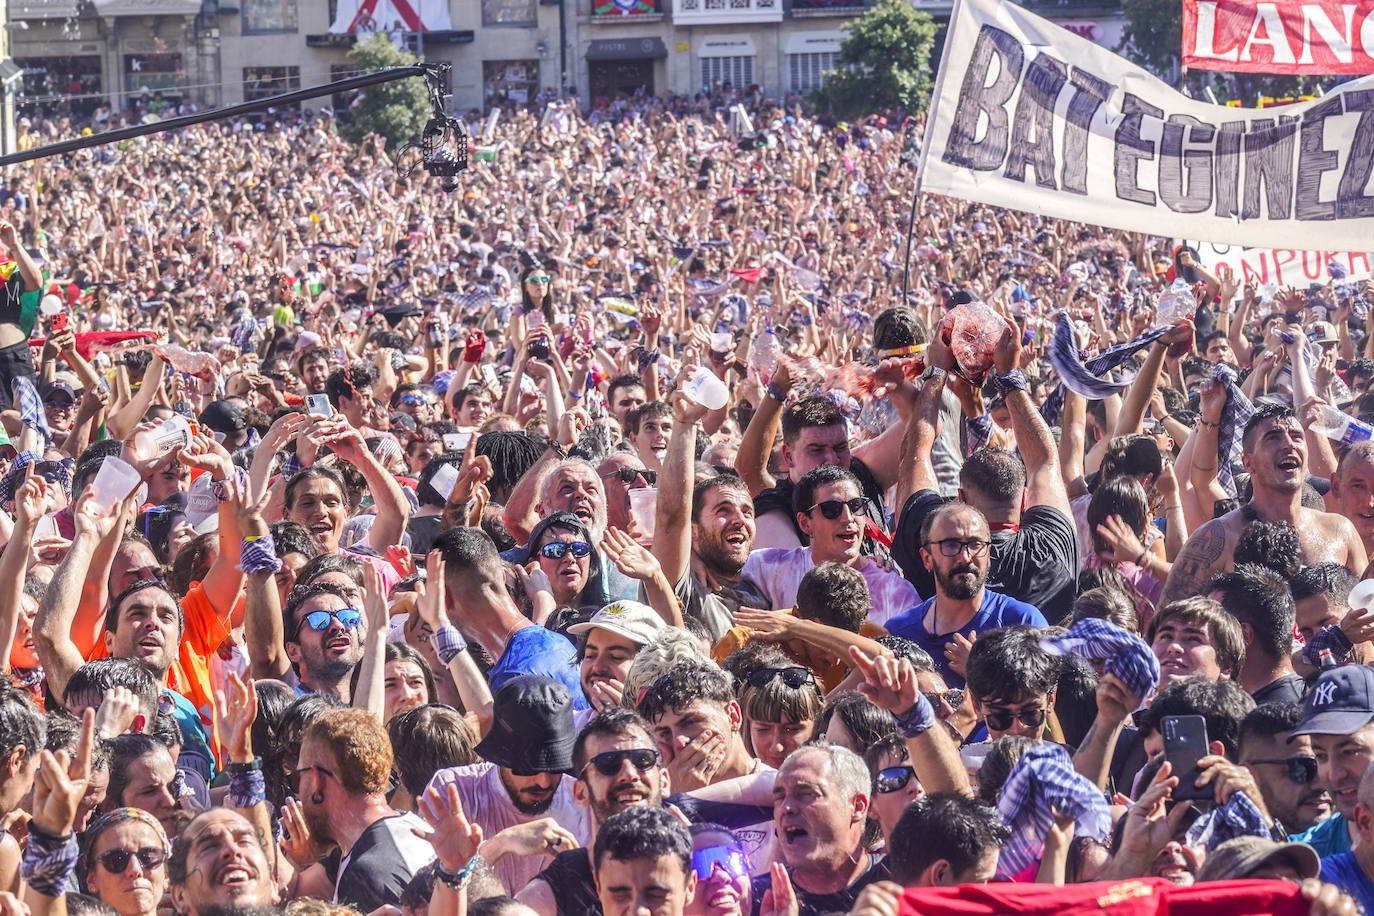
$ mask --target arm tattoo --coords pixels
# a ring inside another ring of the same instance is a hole
[[[1224,526],[1218,521],[1213,521],[1196,531],[1187,541],[1174,563],[1161,599],[1162,603],[1196,595],[1212,578],[1225,551],[1226,539]]]

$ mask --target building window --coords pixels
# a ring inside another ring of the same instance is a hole
[[[809,93],[820,88],[824,82],[824,73],[836,69],[836,52],[808,52],[788,54],[790,91],[799,94]]]
[[[701,57],[701,82],[703,87],[713,91],[728,83],[738,91],[753,85],[754,56]]]
[[[287,66],[285,67],[249,67],[243,69],[244,100],[249,101],[263,98],[300,88],[299,66]]]
[[[510,27],[532,27],[536,26],[537,8],[537,0],[482,0],[482,22],[483,26]]]
[[[296,31],[298,27],[297,8],[297,0],[241,0],[242,32],[246,34],[259,32]]]

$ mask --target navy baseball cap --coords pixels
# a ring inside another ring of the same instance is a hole
[[[1374,669],[1364,665],[1352,664],[1323,671],[1312,685],[1304,700],[1302,717],[1298,724],[1290,733],[1288,740],[1304,735],[1343,735],[1352,733],[1374,721]]]

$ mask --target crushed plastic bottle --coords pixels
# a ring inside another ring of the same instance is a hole
[[[217,381],[221,371],[221,365],[218,359],[207,353],[189,351],[175,343],[156,346],[153,350],[177,371],[199,378],[204,381]]]
[[[1335,441],[1347,444],[1374,438],[1374,429],[1370,425],[1350,416],[1327,404],[1321,404],[1317,418],[1311,424],[1310,429]]]
[[[782,347],[773,328],[769,326],[753,343],[750,349],[748,364],[750,376],[758,379],[761,384],[767,385],[775,372],[782,354]]]
[[[1165,291],[1160,294],[1156,302],[1156,316],[1154,324],[1155,328],[1171,327],[1191,318],[1196,311],[1198,303],[1187,281],[1179,277]]]

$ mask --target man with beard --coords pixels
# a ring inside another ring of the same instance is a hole
[[[788,757],[778,772],[773,791],[774,823],[779,854],[795,889],[799,916],[849,911],[865,886],[889,878],[888,866],[881,857],[868,853],[863,841],[871,788],[868,769],[856,753],[837,745],[800,748]],[[752,898],[760,901],[771,886],[770,875],[754,878]]]
[[[544,857],[587,844],[592,830],[589,810],[574,800],[573,779],[565,774],[573,770],[572,750],[575,738],[572,697],[566,686],[546,677],[524,676],[510,679],[494,693],[492,730],[474,749],[484,762],[439,770],[428,785],[444,796],[450,783],[457,786],[463,810],[472,823],[481,826],[486,839],[477,853],[492,867],[509,895],[521,891],[545,865]]]
[[[697,434],[708,409],[679,392],[672,399],[675,420],[659,482],[653,552],[682,605],[684,615],[701,621],[716,642],[732,627],[734,615],[740,606],[766,607],[763,597],[741,583],[740,575],[754,544],[755,527],[754,504],[742,479],[729,474],[713,477],[693,486]]]
[[[1317,764],[1316,787],[1324,789],[1330,794],[1335,813],[1304,832],[1289,838],[1311,845],[1322,858],[1350,851],[1356,834],[1354,818],[1361,781],[1374,759],[1374,668],[1362,665],[1344,665],[1321,672],[1312,684],[1304,700],[1302,718],[1289,734],[1289,748],[1302,736],[1309,736]]]
[[[321,346],[316,346],[304,351],[296,360],[297,373],[300,378],[305,394],[325,394],[326,384],[330,374],[330,350]]]
[[[570,641],[523,616],[506,587],[505,570],[491,538],[479,529],[460,527],[446,530],[436,539],[427,567],[430,572],[443,568],[444,606],[457,629],[453,640],[454,652],[465,650],[467,642],[477,642],[495,662],[486,674],[491,690],[498,690],[507,680],[520,675],[543,675],[561,682],[570,691],[575,709],[589,708],[582,691],[575,650]]]
[[[216,807],[199,813],[182,830],[174,842],[167,863],[171,902],[176,913],[182,916],[271,916],[279,912],[280,893],[274,881],[265,841],[250,821],[235,809]]]
[[[350,680],[353,669],[361,661],[366,633],[366,618],[350,602],[346,592],[339,586],[328,583],[315,583],[292,594],[283,613],[286,654],[296,671],[299,683],[297,692],[326,694],[347,702],[350,696]]]
[[[1242,462],[1251,479],[1253,493],[1250,502],[1194,530],[1173,564],[1160,604],[1203,593],[1207,584],[1218,574],[1232,569],[1234,548],[1247,524],[1256,520],[1289,522],[1297,529],[1304,566],[1333,561],[1360,575],[1364,572],[1368,556],[1358,533],[1347,517],[1302,506],[1302,490],[1307,474],[1307,448],[1302,427],[1292,410],[1279,404],[1261,405],[1246,424],[1242,439]],[[1215,403],[1204,396],[1201,424],[1214,430],[1221,422],[1224,399]],[[1206,454],[1200,445],[1198,454]]]
[[[1331,815],[1331,804],[1327,792],[1317,784],[1317,763],[1310,736],[1300,736],[1289,742],[1289,734],[1301,719],[1302,708],[1300,703],[1259,705],[1242,719],[1237,761],[1251,771],[1263,797],[1266,808],[1288,832],[1306,831]]]
[[[394,757],[387,732],[375,715],[360,709],[338,709],[324,714],[307,728],[302,740],[296,772],[300,778],[298,798],[313,841],[339,850],[333,902],[352,905],[365,912],[399,903],[400,895],[415,873],[434,858],[432,846],[412,831],[425,831],[426,824],[412,813],[394,811],[386,801]]]
[[[990,536],[987,522],[979,510],[961,503],[946,503],[927,515],[920,534],[921,559],[933,575],[937,591],[931,599],[888,621],[887,628],[892,634],[913,640],[929,653],[939,673],[950,687],[964,687],[964,678],[949,665],[950,659],[968,647],[973,635],[1002,627],[1026,624],[1038,627],[1048,626],[1044,616],[1035,607],[984,587],[988,572]]]
[[[580,731],[573,748],[573,771],[578,776],[572,790],[577,803],[591,811],[591,834],[586,845],[594,843],[596,833],[609,817],[630,806],[659,807],[669,792],[669,779],[646,722],[637,713],[622,707],[611,707],[601,712]],[[598,905],[589,848],[560,851],[550,864],[517,895],[517,899],[533,908],[540,916],[585,916],[589,909]]]

